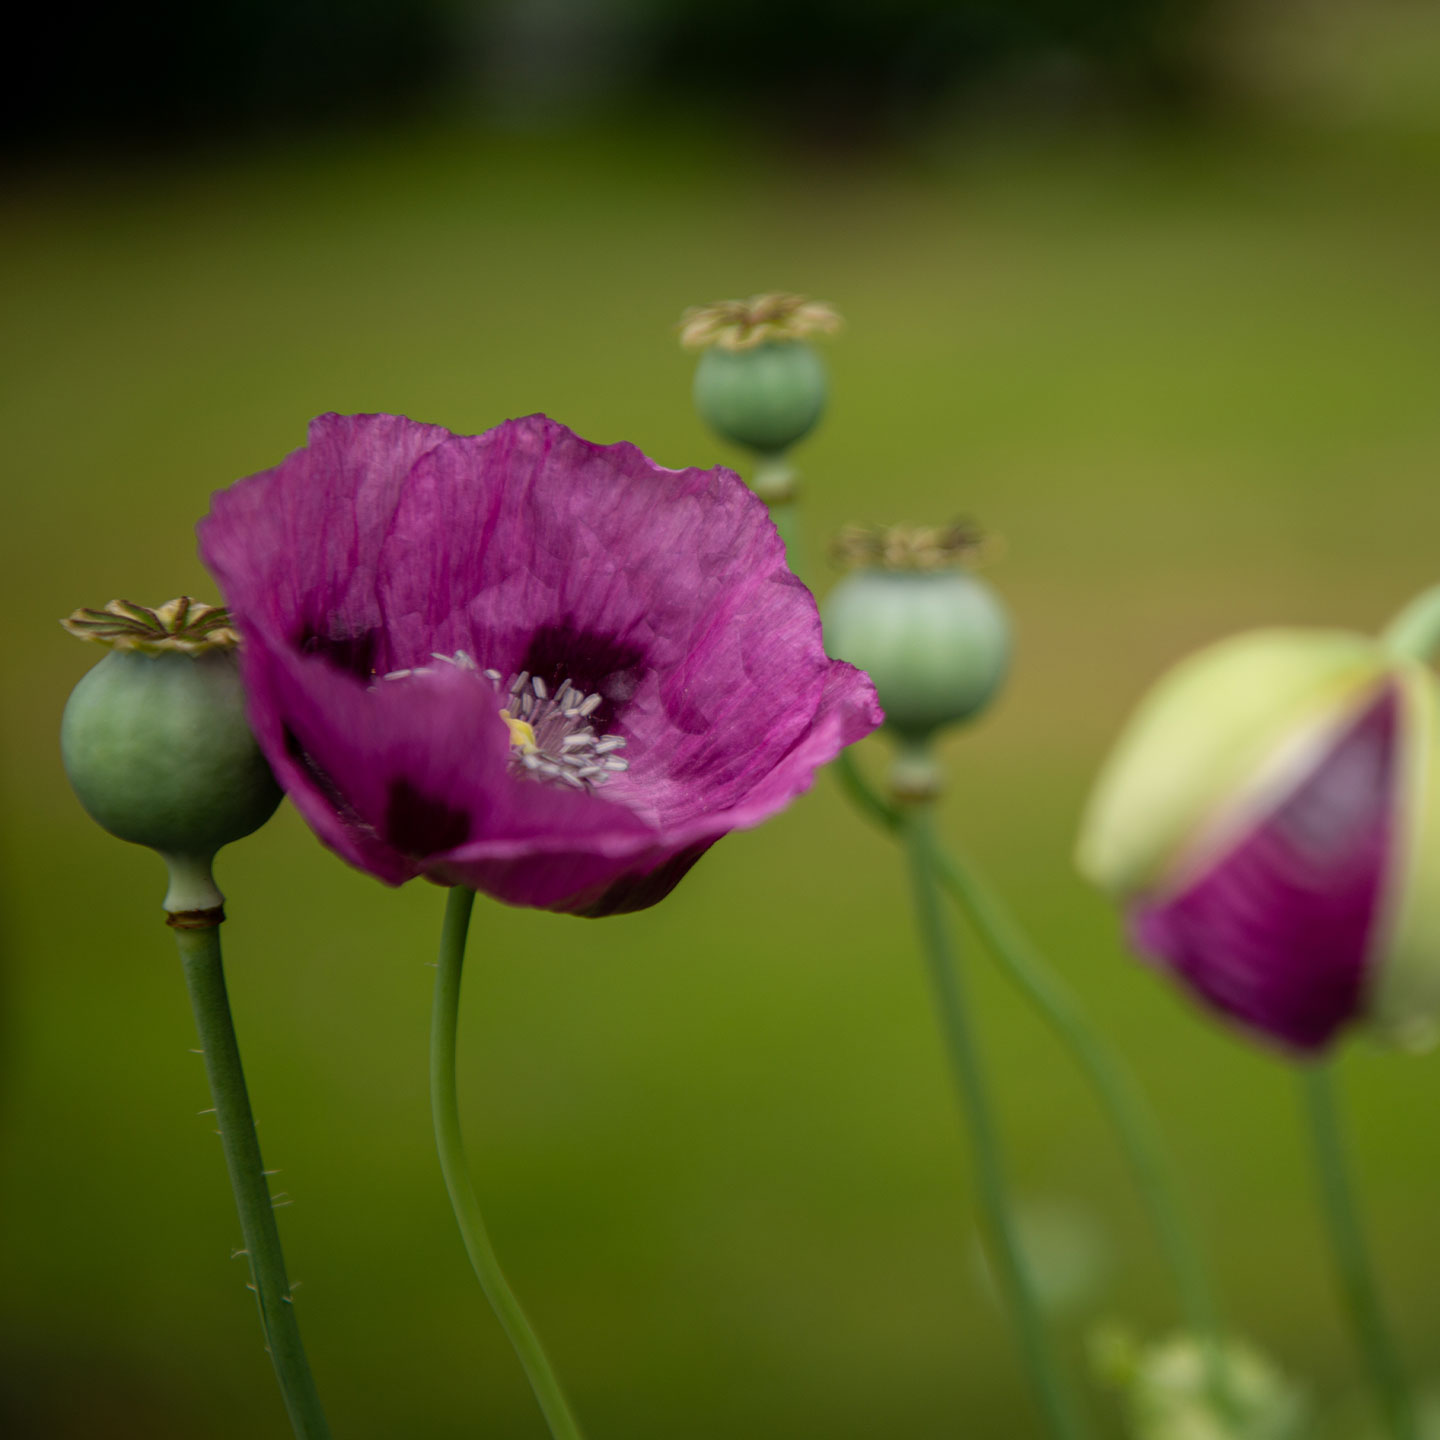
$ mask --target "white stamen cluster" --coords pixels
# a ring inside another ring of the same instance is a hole
[[[525,671],[510,677],[507,683],[496,669],[481,669],[467,652],[458,650],[453,656],[433,652],[432,659],[483,675],[493,684],[505,703],[501,713],[511,728],[511,771],[581,789],[590,789],[606,783],[615,774],[628,770],[628,762],[616,753],[627,745],[624,736],[597,733],[590,719],[604,700],[600,693],[585,694],[567,678],[552,693],[544,680]],[[386,673],[382,678],[387,681],[402,680],[429,668],[418,667]]]

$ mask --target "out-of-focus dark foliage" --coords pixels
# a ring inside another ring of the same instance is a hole
[[[158,0],[143,5],[33,6],[10,34],[11,73],[1,102],[7,137],[22,144],[65,142],[102,147],[114,143],[171,145],[238,132],[254,132],[387,110],[425,95],[445,68],[453,8],[427,0],[352,0]]]
[[[909,128],[954,109],[1174,108],[1205,92],[1205,49],[1197,41],[1214,0],[748,0],[718,6],[703,0],[215,0],[202,6],[166,0],[143,7],[40,8],[11,33],[12,74],[2,102],[6,137],[21,145],[173,144],[460,102],[513,124],[549,123],[668,95],[822,138],[863,140]]]
[[[1200,20],[1213,8],[1206,0],[889,0],[885,3],[833,3],[829,0],[735,0],[724,6],[676,6],[661,28],[662,75],[680,76],[699,93],[753,101],[802,131],[859,139],[926,121],[948,108],[1062,111],[1094,108],[1154,109],[1187,106],[1206,89]]]

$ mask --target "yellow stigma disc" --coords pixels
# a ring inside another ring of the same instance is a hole
[[[500,715],[509,728],[511,746],[522,753],[537,749],[536,738],[532,727],[527,721],[514,717],[507,709],[502,709]]]

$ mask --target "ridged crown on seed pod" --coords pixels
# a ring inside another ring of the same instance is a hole
[[[811,300],[802,295],[772,291],[742,300],[723,300],[689,308],[684,313],[679,325],[681,345],[689,349],[702,349],[713,346],[730,351],[752,349],[768,342],[802,340],[814,336],[835,334],[844,324],[836,309],[827,302]]]
[[[79,608],[60,622],[76,638],[103,644],[122,651],[130,650],[148,653],[181,653],[195,655],[213,650],[234,648],[240,639],[230,620],[228,609],[199,602],[184,595],[152,609],[122,599],[110,600],[103,609]]]

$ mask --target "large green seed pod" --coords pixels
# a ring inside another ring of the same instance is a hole
[[[282,794],[248,727],[234,649],[236,638],[222,612],[181,599],[154,611],[116,601],[104,612],[79,611],[65,623],[71,632],[115,647],[75,685],[60,724],[62,757],[68,778],[86,811],[106,830],[124,840],[150,847],[194,873],[207,872],[218,848],[253,832],[273,814]],[[166,905],[171,909],[196,909],[219,902],[199,884]]]
[[[823,609],[827,650],[868,672],[876,687],[889,729],[908,741],[922,741],[944,726],[968,721],[985,708],[997,693],[1008,671],[1012,634],[1006,611],[990,586],[958,564],[962,546],[945,543],[953,532],[896,529],[863,540],[873,564],[848,575],[828,596]],[[852,559],[860,531],[851,533]]]

